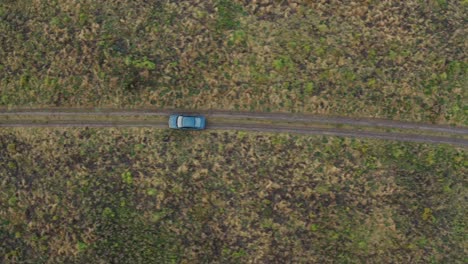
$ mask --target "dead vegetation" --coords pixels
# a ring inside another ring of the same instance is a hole
[[[368,262],[375,263],[462,263],[466,245],[465,236],[467,151],[450,147],[335,138],[277,135],[236,132],[182,133],[165,130],[131,129],[1,129],[0,135],[0,262],[102,263],[107,262],[196,263],[270,263],[274,262],[315,263],[341,262],[346,263]]]
[[[213,109],[303,112],[353,116],[382,117],[395,119],[466,125],[467,68],[466,53],[466,27],[464,22],[468,6],[465,1],[425,0],[397,1],[236,1],[223,0],[203,1],[159,1],[155,2],[122,0],[110,1],[31,1],[22,0],[0,2],[0,106],[91,106],[132,107],[151,106],[164,108]]]

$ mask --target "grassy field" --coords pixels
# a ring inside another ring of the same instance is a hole
[[[5,263],[117,263],[272,263],[276,262],[315,263],[466,263],[466,176],[468,172],[468,154],[466,150],[449,147],[337,138],[231,132],[184,133],[166,130],[134,129],[1,129],[0,137],[0,262]]]
[[[136,1],[132,0],[92,1],[7,0],[0,3],[0,106],[51,106],[144,107],[302,112],[337,115],[375,117],[463,125],[467,125],[467,79],[468,63],[466,53],[468,2],[464,0],[352,1],[233,1],[226,0],[194,1]]]

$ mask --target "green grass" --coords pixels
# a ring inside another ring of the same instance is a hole
[[[268,4],[223,0],[201,1],[195,5],[192,1],[160,1],[153,3],[125,0],[102,3],[98,1],[33,1],[20,0],[0,2],[0,106],[51,106],[148,107],[302,112],[363,117],[382,117],[394,119],[466,125],[467,64],[465,53],[464,22],[468,8],[464,1],[423,1],[415,0],[398,2],[366,1],[350,6],[340,2],[326,3],[311,2],[299,4],[277,1]]]
[[[379,263],[414,261],[424,263],[463,263],[466,232],[466,190],[465,177],[468,167],[467,150],[452,147],[337,138],[237,132],[188,132],[142,129],[1,129],[0,135],[0,254],[2,263],[84,262],[157,263],[197,262],[212,263],[266,262],[323,263],[331,262],[352,263],[368,262]]]

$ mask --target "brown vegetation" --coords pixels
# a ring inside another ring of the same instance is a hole
[[[387,143],[369,140],[230,132],[182,133],[177,131],[138,129],[1,129],[0,134],[0,253],[2,263],[83,262],[155,263],[174,262],[190,263],[289,262],[299,263],[356,262],[389,263],[463,263],[465,240],[467,153],[465,149],[417,144]]]
[[[466,38],[468,34],[464,21],[467,16],[468,5],[466,1],[427,0],[391,1],[237,1],[221,0],[199,1],[141,1],[127,0],[105,1],[76,1],[21,0],[0,2],[0,106],[76,106],[147,107],[199,109],[228,109],[322,113],[336,115],[375,117],[466,125],[467,68],[466,51]]]

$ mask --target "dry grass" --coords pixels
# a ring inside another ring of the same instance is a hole
[[[335,138],[231,132],[184,133],[166,130],[128,129],[1,129],[0,134],[0,253],[2,263],[30,262],[149,263],[179,262],[186,263],[270,263],[274,262],[313,263],[339,262],[344,263],[463,263],[465,240],[467,154],[466,150],[448,147]]]
[[[21,106],[101,106],[136,107],[145,106],[205,109],[209,108],[266,111],[308,112],[338,115],[377,117],[466,125],[467,72],[466,41],[467,30],[464,24],[468,6],[465,1],[426,0],[394,1],[275,1],[265,4],[261,1],[159,1],[155,2],[126,0],[106,1],[71,1],[21,0],[0,2],[0,105]]]

